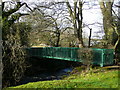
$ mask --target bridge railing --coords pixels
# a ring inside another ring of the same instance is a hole
[[[31,56],[43,58],[51,58],[65,60],[72,61],[83,62],[85,61],[81,58],[80,57],[81,54],[78,52],[81,51],[81,48],[75,48],[77,47],[72,48],[68,47],[46,47],[42,48],[36,47],[34,48],[27,48],[27,49],[29,56]],[[110,65],[113,64],[113,60],[114,54],[113,56],[114,50],[112,49],[105,49],[91,48],[93,57],[92,63],[98,65],[102,66],[106,65]]]

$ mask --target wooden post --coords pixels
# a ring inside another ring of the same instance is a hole
[[[92,28],[90,28],[90,33],[89,37],[88,48],[90,48],[91,36],[92,32]]]

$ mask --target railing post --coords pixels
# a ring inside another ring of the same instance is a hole
[[[104,65],[104,60],[105,56],[103,55],[105,55],[104,50],[103,48],[102,53],[102,58],[100,66],[101,67],[105,66]]]

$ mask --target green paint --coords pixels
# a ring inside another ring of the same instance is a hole
[[[46,58],[50,58],[64,60],[79,62],[82,62],[82,59],[77,55],[79,55],[78,50],[79,52],[81,48],[77,48],[63,47],[48,47],[40,48],[42,47],[38,48],[40,47],[37,47],[33,48],[27,48],[28,54],[30,57],[35,56],[33,57]],[[95,65],[100,65],[102,67],[105,65],[112,65],[113,63],[113,54],[114,50],[110,49],[103,49],[91,48],[93,52],[93,61],[90,63],[93,63]]]

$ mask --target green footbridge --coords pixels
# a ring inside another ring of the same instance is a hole
[[[31,47],[33,48],[29,48],[25,49],[27,50],[27,55],[28,53],[29,57],[45,58],[49,58],[63,60],[78,62],[85,62],[82,57],[84,57],[83,53],[81,58],[81,54],[80,51],[86,50],[88,50],[84,48],[70,47]],[[92,52],[92,59],[91,63],[95,65],[100,65],[102,67],[108,65],[113,65],[114,57],[114,50],[112,49],[102,49],[94,48],[90,48],[90,49]],[[87,56],[87,53],[86,54]]]

